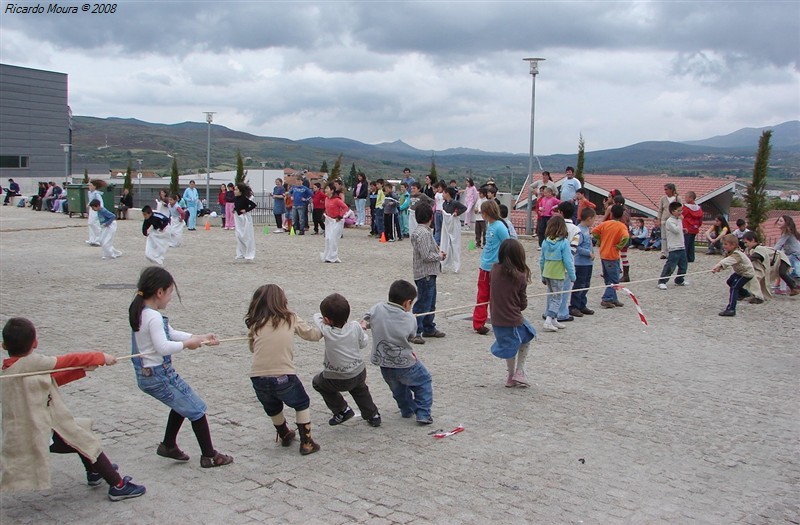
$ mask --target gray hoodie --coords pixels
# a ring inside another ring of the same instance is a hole
[[[370,325],[372,331],[373,347],[370,357],[370,362],[381,367],[392,368],[409,368],[417,362],[408,339],[416,335],[417,323],[416,318],[410,313],[405,311],[401,305],[384,301],[373,306],[364,318]]]

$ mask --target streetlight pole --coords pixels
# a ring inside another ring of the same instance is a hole
[[[527,210],[526,231],[530,236],[532,233],[532,209],[533,203],[531,187],[533,180],[534,141],[535,104],[535,83],[538,72],[538,62],[546,60],[543,58],[525,58],[524,61],[528,61],[530,65],[530,73],[532,77],[532,92],[531,113],[530,142],[528,172],[528,197]]]
[[[210,148],[211,126],[215,112],[205,112],[206,116],[206,122],[208,123],[207,148],[207,159],[206,182],[206,207],[210,206]]]
[[[70,155],[72,144],[61,144],[65,153],[65,180],[71,181],[70,164]]]
[[[141,167],[143,160],[144,159],[137,159],[138,167],[137,175],[138,183],[138,195],[141,206],[142,201],[141,186],[142,173],[141,168]]]

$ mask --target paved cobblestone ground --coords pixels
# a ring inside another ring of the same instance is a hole
[[[447,337],[416,348],[434,377],[434,426],[421,427],[401,417],[378,370],[370,365],[367,378],[385,423],[375,430],[357,417],[338,427],[327,426],[328,412],[309,380],[321,369],[322,343],[296,342],[296,363],[312,402],[314,433],[323,450],[306,458],[275,443],[273,428],[248,384],[249,354],[243,342],[179,354],[175,367],[207,401],[214,445],[237,458],[230,467],[206,470],[199,467],[199,450],[187,423],[178,442],[193,458],[183,465],[155,456],[166,422],[167,409],[137,389],[129,362],[101,369],[61,389],[75,416],[92,416],[108,456],[148,489],[143,498],[111,504],[102,487],[88,489],[78,458],[52,455],[53,489],[0,495],[0,521],[3,525],[55,523],[107,524],[396,523],[721,523],[800,523],[798,301],[781,296],[763,305],[742,304],[736,319],[718,318],[727,294],[723,276],[691,275],[689,287],[659,291],[653,282],[632,285],[648,314],[649,329],[640,324],[631,305],[576,320],[558,334],[541,333],[528,362],[531,389],[504,389],[505,364],[488,353],[491,336],[478,336],[457,312],[436,317]],[[54,354],[97,348],[119,356],[130,352],[126,315],[133,290],[97,286],[134,284],[145,262],[139,221],[121,221],[115,245],[125,253],[119,260],[101,261],[99,249],[86,246],[85,221],[24,209],[0,208],[0,321],[23,315],[37,324],[41,353]],[[381,245],[361,231],[347,230],[341,248],[342,265],[318,263],[322,236],[259,235],[256,263],[236,265],[234,233],[218,229],[185,233],[185,245],[168,253],[166,266],[178,281],[182,302],[174,300],[166,312],[176,328],[234,338],[244,334],[243,316],[252,290],[266,282],[281,282],[295,311],[309,319],[324,296],[337,290],[349,299],[355,316],[385,297],[391,280],[410,277],[410,242]],[[439,309],[473,303],[479,252],[464,250],[461,273],[444,275],[439,282]],[[655,254],[632,252],[633,279],[657,277],[662,263]],[[465,432],[443,440],[433,439],[428,432],[462,425]],[[527,315],[539,329],[543,298],[533,298]],[[700,255],[689,271],[709,270],[716,258]],[[590,305],[598,306],[600,291],[592,291]],[[539,256],[527,240],[529,262]],[[544,287],[534,282],[528,293],[543,293]]]

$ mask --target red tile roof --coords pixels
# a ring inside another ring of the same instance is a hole
[[[800,212],[791,210],[770,210],[767,215],[767,220],[761,225],[764,235],[766,245],[771,246],[775,244],[781,235],[780,229],[775,223],[778,217],[785,215],[791,216],[795,223],[800,225]],[[729,223],[732,229],[735,228],[735,224],[738,219],[746,219],[746,208],[740,207],[730,208]]]
[[[665,183],[672,183],[676,185],[679,195],[684,195],[686,191],[694,191],[697,196],[697,202],[700,204],[722,192],[732,190],[735,184],[735,179],[729,178],[679,177],[644,175],[633,175],[629,176],[596,174],[587,174],[584,178],[586,188],[596,193],[606,194],[613,189],[618,189],[625,198],[627,204],[636,206],[649,210],[654,214],[657,212]],[[528,197],[528,184],[524,184],[516,202],[526,201]],[[553,176],[554,181],[559,186],[559,182],[565,177],[564,173]]]

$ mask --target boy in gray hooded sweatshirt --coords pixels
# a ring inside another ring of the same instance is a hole
[[[417,293],[413,284],[404,280],[396,280],[390,286],[388,302],[376,303],[364,317],[362,323],[363,329],[372,328],[373,348],[370,358],[371,363],[380,366],[382,375],[399,407],[402,417],[407,418],[415,416],[418,424],[428,425],[433,423],[431,412],[433,391],[431,375],[425,366],[417,359],[408,340],[416,335],[417,325],[416,319],[410,311]]]

